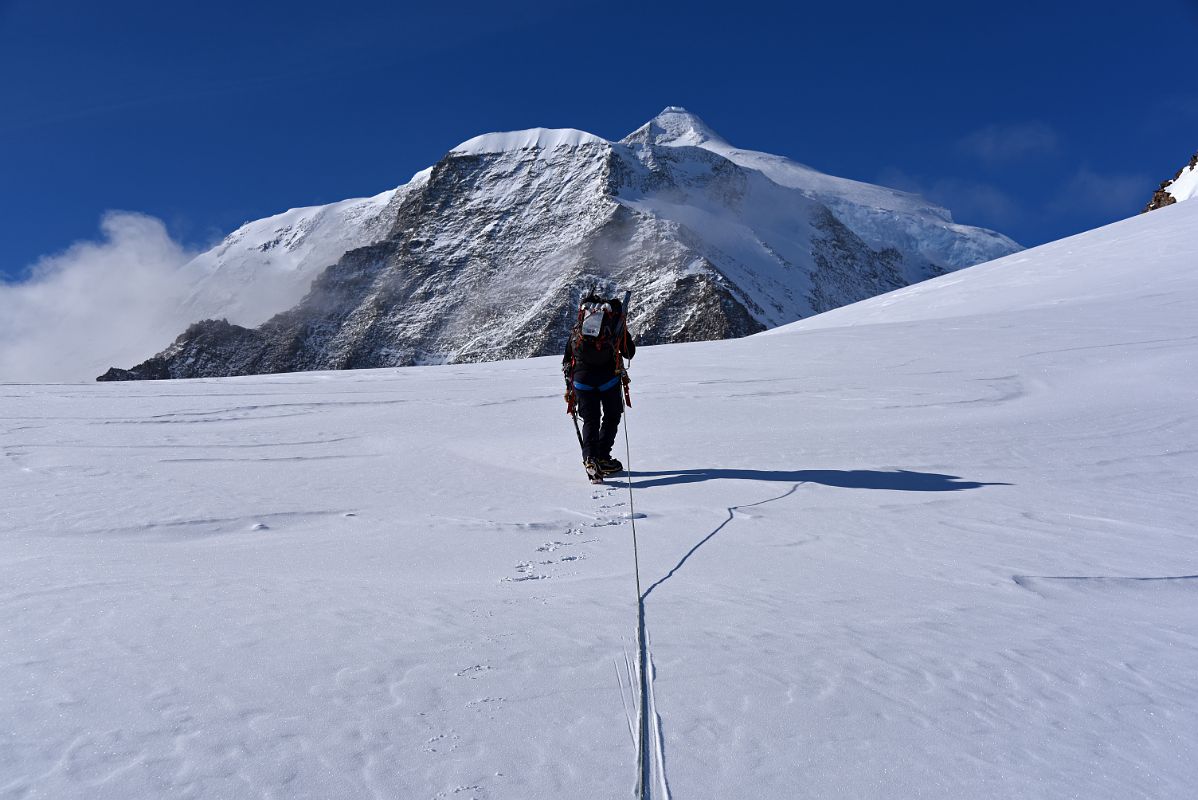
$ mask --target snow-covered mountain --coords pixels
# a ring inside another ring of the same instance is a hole
[[[539,129],[479,136],[454,148],[432,168],[391,197],[370,200],[368,245],[350,250],[318,276],[302,302],[254,329],[213,319],[191,326],[171,347],[133,370],[111,370],[104,379],[189,377],[493,360],[547,354],[561,349],[581,287],[596,281],[631,289],[636,297],[641,340],[646,344],[731,338],[763,330],[1018,250],[1016,243],[994,232],[954,224],[946,210],[906,193],[828,176],[782,157],[734,148],[684,109],[671,108],[617,143],[581,131]],[[262,233],[241,240],[263,253]],[[272,237],[279,223],[261,225]]]
[[[214,247],[195,258],[183,268],[193,285],[181,311],[196,320],[217,315],[242,325],[256,325],[299,302],[308,291],[313,277],[348,251],[376,242],[388,232],[387,220],[393,216],[394,207],[428,176],[422,172],[405,185],[369,198],[347,200],[327,205],[294,209],[243,225]]]
[[[1179,202],[1191,199],[1198,196],[1198,153],[1196,153],[1185,166],[1176,173],[1173,178],[1163,181],[1144,210],[1146,212],[1158,209]]]
[[[641,349],[632,365],[634,404],[628,415],[633,488],[587,484],[563,405],[556,359],[154,383],[4,386],[0,409],[0,798],[183,798],[630,798],[641,752],[652,766],[651,800],[710,798],[988,798],[1177,800],[1198,786],[1198,494],[1197,202],[1181,204],[858,303],[754,337]],[[636,525],[647,647],[648,735],[638,741],[637,602],[631,526]]]

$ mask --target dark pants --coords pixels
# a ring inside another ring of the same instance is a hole
[[[576,389],[578,415],[583,419],[582,434],[583,440],[582,453],[584,459],[609,457],[617,434],[622,408],[621,386],[618,385],[606,391]]]

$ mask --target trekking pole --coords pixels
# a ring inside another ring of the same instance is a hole
[[[621,415],[623,419],[624,435],[626,447],[626,462],[625,469],[626,481],[629,494],[629,511],[634,548],[634,561],[636,576],[636,584],[638,604],[641,600],[641,587],[639,571],[639,557],[637,549],[637,540],[635,522],[635,513],[631,477],[631,462],[627,414],[628,404],[627,405],[621,392]]]
[[[565,397],[567,405],[567,412],[571,417],[576,431],[576,435],[581,449],[583,446],[583,438],[579,427],[577,410],[576,407],[574,390],[571,384],[569,377],[566,377],[566,390]]]
[[[580,451],[583,449],[584,445],[583,439],[579,425],[576,411],[572,416],[573,423],[576,431],[576,435],[580,446]]]

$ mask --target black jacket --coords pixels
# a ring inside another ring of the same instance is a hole
[[[607,337],[603,347],[587,352],[575,352],[575,337],[571,336],[567,341],[563,361],[563,371],[572,381],[593,387],[600,387],[614,379],[618,367],[615,354],[614,343],[611,337]],[[630,359],[635,355],[636,347],[633,337],[625,330],[621,335],[620,350],[623,357]],[[595,347],[580,344],[580,347]]]

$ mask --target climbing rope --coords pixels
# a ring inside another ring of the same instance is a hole
[[[631,477],[631,461],[629,429],[624,398],[621,392],[621,403],[626,453],[625,465],[626,479],[629,496],[629,516],[632,534],[638,617],[637,636],[639,686],[639,732],[637,797],[641,800],[651,800],[651,756],[649,751],[648,674],[648,661],[645,625],[644,599],[642,594],[639,564],[639,549],[635,523],[636,517]]]

